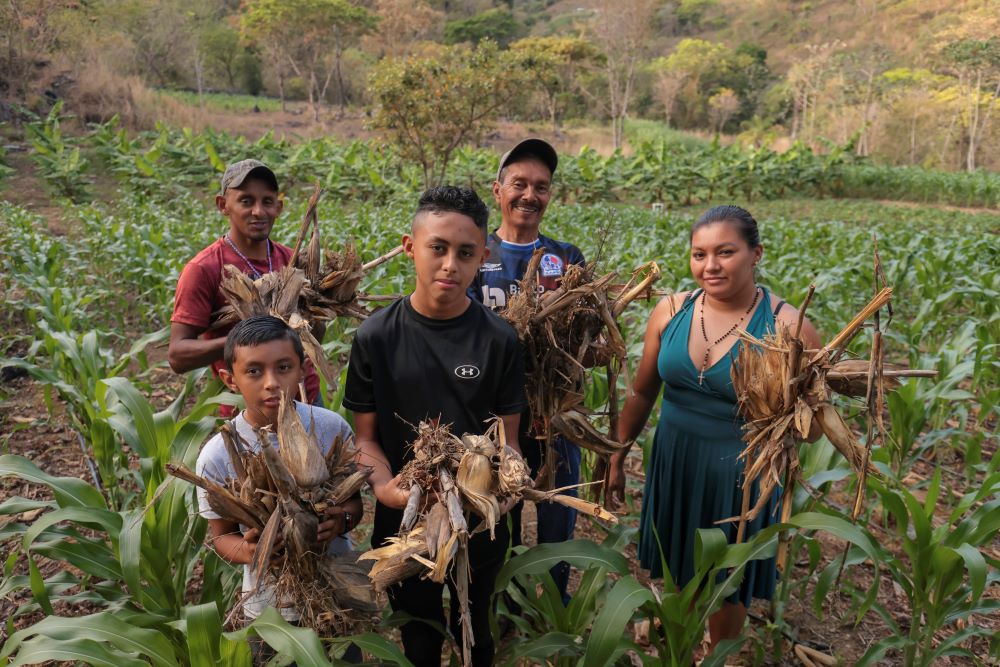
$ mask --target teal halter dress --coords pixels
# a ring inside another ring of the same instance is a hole
[[[688,349],[695,302],[702,292],[698,290],[689,296],[663,332],[657,363],[658,372],[664,384],[660,415],[648,466],[643,499],[639,553],[641,565],[650,570],[653,577],[663,577],[660,548],[672,578],[681,588],[694,577],[695,531],[700,528],[722,528],[731,544],[736,539],[736,522],[716,525],[716,521],[738,515],[741,509],[743,461],[737,459],[744,446],[730,371],[740,343],[705,372],[704,384],[698,384],[699,370],[691,360]],[[772,599],[777,576],[774,558],[753,562],[748,566],[740,590],[729,601],[739,601],[749,608],[752,598]],[[775,329],[768,291],[763,288],[762,298],[746,327],[748,333],[760,338]],[[747,524],[747,538],[775,521],[776,493],[756,520]]]

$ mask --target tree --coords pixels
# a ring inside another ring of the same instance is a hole
[[[661,58],[654,62],[651,68],[655,77],[653,87],[654,95],[664,108],[666,123],[669,127],[674,110],[675,102],[687,79],[687,73],[670,69],[662,65],[665,59]]]
[[[336,75],[341,115],[346,103],[342,69],[342,59],[345,49],[374,28],[378,19],[367,10],[351,4],[345,0],[253,0],[247,4],[241,22],[243,34],[261,47],[270,50],[306,82],[309,101],[314,120],[319,122],[319,108],[331,81]]]
[[[569,98],[578,87],[577,72],[598,60],[599,53],[593,44],[582,38],[569,36],[526,37],[511,44],[509,48],[512,53],[519,54],[525,64],[531,68],[534,75],[533,79],[544,100],[544,105],[554,134],[559,134],[560,122]]]
[[[36,64],[47,60],[58,43],[62,30],[58,18],[67,12],[66,3],[55,0],[8,0],[0,3],[0,91],[8,92],[13,99],[23,99],[37,70]]]
[[[652,65],[658,81],[658,92],[664,105],[669,104],[668,115],[672,116],[675,103],[681,101],[685,112],[684,119],[689,126],[697,125],[704,116],[703,110],[707,96],[706,91],[714,87],[705,84],[705,80],[715,78],[719,70],[728,66],[732,53],[725,45],[699,39],[687,38],[682,40],[668,57],[657,59]]]
[[[1000,101],[1000,38],[992,37],[985,40],[970,38],[961,39],[949,44],[944,48],[943,55],[956,67],[959,80],[959,86],[963,88],[967,100],[966,123],[968,135],[967,140],[966,169],[971,172],[976,170],[976,155],[989,125],[994,110]],[[987,89],[993,87],[992,93]]]
[[[528,85],[526,70],[519,65],[514,54],[500,51],[494,41],[486,40],[473,50],[462,46],[449,47],[440,57],[385,59],[374,68],[369,83],[370,91],[377,105],[370,127],[384,133],[397,147],[402,157],[420,164],[427,187],[443,182],[450,158],[456,148],[466,143],[477,142],[493,125],[500,110]]]
[[[607,108],[612,121],[612,132],[615,149],[623,146],[624,124],[633,92],[633,87],[637,65],[644,56],[654,25],[654,17],[658,2],[654,0],[631,0],[624,2],[617,0],[597,0],[594,4],[595,13],[591,22],[595,41],[604,56],[604,68],[607,84]]]
[[[240,35],[238,30],[224,21],[214,21],[201,30],[198,41],[210,70],[224,81],[229,90],[234,91],[240,88],[238,82],[241,72],[241,62],[247,53],[240,41]]]
[[[514,19],[513,15],[508,9],[494,8],[469,18],[450,21],[445,25],[444,34],[444,44],[451,45],[467,42],[476,45],[486,38],[497,42],[500,46],[505,47],[520,33],[520,26]]]
[[[156,0],[152,2],[142,2],[138,0],[130,0],[105,7],[108,18],[121,28],[122,32],[128,36],[134,45],[138,69],[147,78],[151,78],[156,85],[161,87],[177,81],[192,63],[187,59],[197,50],[192,48],[192,24],[202,17],[204,9],[192,0]]]
[[[710,115],[716,132],[721,133],[724,126],[740,108],[740,100],[734,91],[728,88],[723,88],[717,92],[708,99],[708,104],[710,111]]]
[[[676,10],[676,16],[680,28],[686,31],[694,31],[701,29],[706,14],[717,8],[719,4],[718,0],[680,0]]]
[[[430,6],[426,0],[376,0],[375,7],[378,19],[378,30],[364,40],[366,47],[382,56],[395,57],[409,55],[414,44],[422,40],[431,39],[444,23],[444,14]]]

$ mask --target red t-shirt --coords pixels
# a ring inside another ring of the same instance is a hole
[[[171,321],[206,330],[199,336],[204,339],[212,339],[226,336],[235,325],[209,329],[212,314],[229,303],[221,290],[223,268],[227,263],[237,267],[250,275],[246,262],[221,238],[200,252],[185,265],[178,280],[176,291],[174,308]],[[312,363],[307,359],[305,367],[305,383],[308,401],[314,403],[319,394],[320,382]],[[271,241],[271,263],[275,271],[288,265],[292,252],[289,247]],[[268,272],[267,260],[259,261],[251,259],[251,263],[258,272],[263,274]],[[225,368],[225,360],[220,359],[210,365],[216,377],[220,368]],[[225,417],[233,414],[229,406],[222,406],[221,414]]]

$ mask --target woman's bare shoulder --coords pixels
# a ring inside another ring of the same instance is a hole
[[[655,330],[660,336],[676,313],[679,312],[686,300],[693,292],[687,291],[673,293],[666,296],[659,301],[652,313],[650,319],[650,324],[655,326]]]
[[[798,325],[799,313],[799,309],[772,292],[770,295],[770,307],[773,313],[778,308],[778,312],[775,315],[775,320],[781,324],[788,328],[793,329]],[[802,336],[807,348],[817,348],[821,346],[821,340],[817,331],[811,321],[807,317],[803,319]]]

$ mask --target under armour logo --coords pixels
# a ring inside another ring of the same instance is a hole
[[[473,365],[462,365],[455,368],[454,372],[456,376],[462,379],[474,379],[480,375],[480,369]]]

